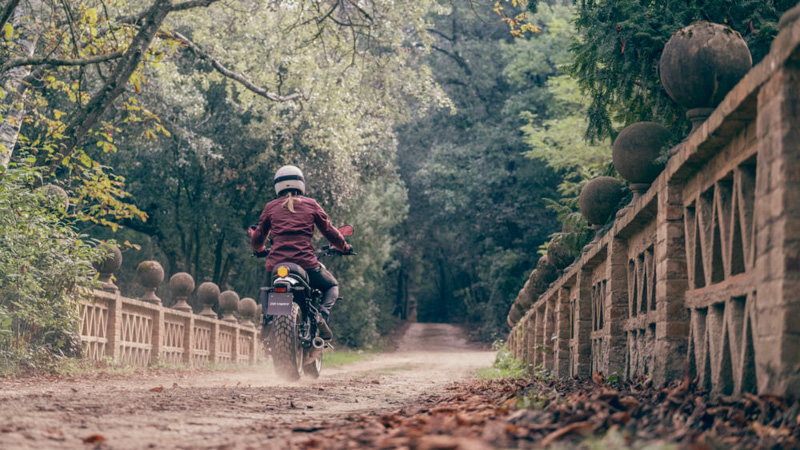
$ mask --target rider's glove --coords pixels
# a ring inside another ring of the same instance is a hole
[[[254,251],[254,253],[253,253],[256,257],[261,258],[268,256],[269,252],[263,245],[261,248]]]
[[[346,255],[355,255],[355,251],[353,247],[353,246],[348,244],[344,252],[342,252]]]

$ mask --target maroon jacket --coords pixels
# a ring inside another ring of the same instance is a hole
[[[294,203],[295,214],[282,204],[286,201],[286,197],[281,197],[267,203],[260,217],[259,223],[251,238],[251,245],[255,251],[262,249],[268,236],[271,232],[274,237],[266,264],[266,269],[271,272],[276,264],[285,261],[292,262],[299,265],[305,269],[313,269],[319,266],[311,241],[315,225],[333,246],[342,251],[346,251],[349,246],[340,232],[329,221],[327,215],[320,205],[313,199],[303,196],[296,196]]]

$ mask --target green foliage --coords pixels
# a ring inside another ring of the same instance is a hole
[[[333,310],[331,322],[338,343],[349,346],[373,346],[378,335],[394,325],[395,299],[389,290],[397,263],[392,260],[395,229],[408,212],[406,193],[396,167],[395,125],[424,112],[429,106],[448,105],[450,101],[434,81],[430,68],[418,60],[427,53],[430,40],[425,16],[434,5],[428,0],[399,4],[374,4],[365,11],[371,18],[360,33],[352,33],[352,27],[317,22],[318,9],[338,2],[300,2],[308,7],[297,8],[287,3],[254,4],[246,10],[215,4],[208,13],[188,13],[173,17],[169,27],[186,35],[228,67],[281,95],[302,94],[296,101],[270,102],[214,71],[188,52],[171,50],[159,64],[145,67],[138,96],[110,117],[124,128],[114,140],[117,150],[102,159],[128,181],[126,187],[137,205],[150,217],[146,222],[124,220],[124,229],[114,235],[106,229],[91,230],[96,238],[119,237],[141,245],[142,252],[128,252],[117,276],[122,292],[135,292],[135,267],[143,259],[161,260],[169,276],[183,270],[193,275],[198,283],[209,280],[255,299],[263,279],[263,261],[254,260],[244,229],[257,221],[264,204],[274,198],[271,180],[276,169],[287,162],[302,167],[307,180],[308,195],[318,200],[335,224],[354,224],[357,257],[324,260],[340,282],[342,299]],[[153,135],[153,115],[164,131]],[[355,16],[333,16],[340,22]]]
[[[337,350],[329,352],[325,352],[323,356],[323,365],[328,368],[341,366],[358,362],[368,358],[373,354],[360,350],[356,351],[352,350]]]
[[[526,377],[524,364],[518,358],[517,360],[508,349],[505,343],[498,341],[492,346],[497,352],[495,361],[492,367],[478,370],[476,374],[479,378],[492,380],[507,379],[514,379]]]
[[[528,20],[537,24],[541,32],[527,40],[518,40],[507,51],[512,59],[506,70],[515,79],[525,80],[518,74],[534,74],[545,81],[542,96],[548,100],[534,109],[523,112],[522,116],[528,123],[521,128],[525,135],[524,140],[530,149],[525,156],[545,163],[562,177],[558,187],[559,199],[547,199],[547,208],[553,211],[562,225],[561,231],[554,233],[553,238],[560,240],[576,257],[593,235],[579,211],[578,200],[581,189],[590,180],[601,175],[613,174],[614,170],[611,164],[611,147],[609,139],[587,141],[582,134],[575,131],[587,129],[590,100],[582,93],[577,80],[565,72],[574,61],[570,48],[577,36],[573,24],[574,8],[560,3],[540,4],[536,14],[529,15]],[[535,59],[529,55],[539,55]]]
[[[21,367],[38,369],[63,355],[77,355],[81,352],[77,327],[78,297],[95,282],[92,260],[97,260],[101,254],[85,236],[78,234],[65,216],[63,198],[51,195],[45,189],[31,190],[41,177],[39,171],[23,168],[10,168],[0,173],[0,372],[14,371]]]
[[[611,2],[581,2],[576,23],[580,38],[573,50],[576,56],[572,71],[590,98],[588,136],[600,138],[615,136],[615,123],[626,125],[638,121],[650,120],[670,126],[676,136],[684,135],[687,128],[687,122],[679,108],[667,95],[660,83],[658,65],[664,45],[676,31],[696,21],[708,21],[727,25],[742,34],[751,50],[754,63],[758,63],[769,51],[769,45],[778,31],[777,22],[781,14],[795,4],[795,0],[775,1],[746,0],[732,1],[673,0],[661,2],[641,2],[634,0],[624,0]]]
[[[483,12],[455,3],[449,16],[434,17],[435,50],[428,59],[439,82],[455,104],[455,111],[435,110],[399,130],[399,161],[403,178],[409,190],[409,217],[402,235],[400,278],[408,276],[406,299],[418,305],[419,320],[466,323],[474,338],[490,341],[505,331],[506,313],[536,260],[536,249],[555,228],[554,214],[546,210],[544,198],[554,196],[557,177],[543,162],[523,157],[526,147],[519,130],[527,121],[520,116],[521,111],[544,107],[548,99],[540,73],[548,70],[543,67],[527,72],[512,67],[515,49],[524,52],[523,47],[510,39],[503,23],[488,24],[479,16]],[[534,50],[542,54],[550,54],[545,47]],[[535,58],[533,50],[528,55]]]
[[[768,53],[770,44],[778,31],[777,23],[782,14],[797,3],[793,0],[762,1],[758,0],[719,1],[689,0],[671,0],[659,2],[643,2],[635,0],[576,2],[577,14],[575,21],[578,36],[572,48],[575,59],[569,70],[589,99],[587,137],[593,140],[614,137],[623,126],[640,121],[654,121],[668,126],[676,136],[684,135],[688,128],[688,123],[679,107],[667,95],[660,83],[658,65],[664,45],[675,32],[695,22],[707,21],[726,25],[742,34],[750,49],[755,65]],[[532,20],[532,13],[546,4],[537,0],[505,0],[505,3],[523,3],[528,10],[513,23],[509,23],[512,35],[524,35],[526,31],[521,28]]]

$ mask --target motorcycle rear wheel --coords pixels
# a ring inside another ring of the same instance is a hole
[[[292,304],[292,314],[288,316],[275,316],[272,322],[272,328],[270,340],[274,368],[278,376],[287,381],[296,381],[303,375],[303,368],[302,363],[304,359],[304,350],[298,338],[297,324],[302,320],[301,312],[299,306],[295,303]]]

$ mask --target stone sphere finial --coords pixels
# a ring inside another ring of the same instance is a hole
[[[122,265],[122,254],[120,250],[117,246],[105,243],[98,246],[105,254],[102,260],[94,262],[93,266],[99,274],[99,280],[102,284],[102,290],[109,292],[115,293],[119,291],[118,287],[113,283],[112,276]]]
[[[197,289],[197,298],[203,305],[203,309],[200,313],[201,316],[214,318],[218,317],[212,308],[215,303],[217,303],[220,297],[220,289],[215,283],[209,282],[203,282]]]
[[[139,283],[146,289],[145,294],[139,299],[143,301],[161,305],[161,299],[155,295],[158,287],[164,279],[164,270],[160,263],[156,261],[143,261],[137,268],[137,275]]]
[[[558,270],[564,270],[575,259],[567,247],[559,240],[554,240],[549,243],[547,250],[548,261]]]
[[[63,212],[66,212],[69,207],[69,197],[66,191],[62,188],[53,184],[45,184],[36,190],[43,193],[46,198],[46,200],[49,204]]]
[[[800,3],[795,6],[784,13],[779,20],[779,28],[782,29],[789,27],[793,23],[799,19],[800,19]]]
[[[665,147],[670,144],[671,134],[667,128],[659,124],[651,122],[638,122],[628,126],[618,135],[613,144],[613,159],[614,165],[619,174],[630,182],[631,189],[634,193],[634,200],[646,192],[652,182],[657,178],[663,167],[658,161]]]
[[[748,46],[739,33],[726,26],[708,22],[697,22],[682,29],[673,35],[664,48],[659,65],[661,81],[669,96],[680,105],[688,109],[687,116],[692,123],[692,133],[699,127],[728,93],[752,67],[752,59]]]
[[[535,269],[543,284],[547,287],[554,281],[558,278],[558,275],[556,269],[550,262],[548,256],[542,256],[538,261]]]
[[[180,272],[173,275],[170,279],[169,284],[172,295],[176,302],[172,309],[187,312],[192,312],[192,307],[187,302],[188,298],[194,290],[195,286],[195,282],[193,278],[190,274],[184,272]]]
[[[238,310],[239,302],[239,295],[235,292],[231,290],[226,290],[219,295],[219,307],[223,314],[222,320],[228,322],[237,322],[237,320],[234,316],[233,313]]]
[[[508,319],[509,323],[515,324],[522,318],[523,314],[523,312],[519,310],[519,308],[516,303],[514,304],[513,304],[509,312]]]
[[[238,309],[239,313],[243,318],[240,324],[244,326],[251,327],[255,327],[254,323],[256,316],[258,312],[258,306],[254,299],[248,297],[243,299],[239,302]]]
[[[601,176],[592,180],[583,187],[579,197],[579,204],[581,213],[590,225],[593,225],[596,230],[604,225],[615,211],[624,194],[623,187],[623,183],[615,178],[607,176]]]

